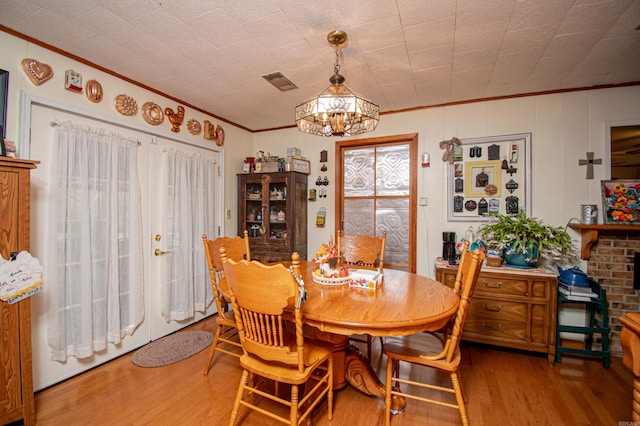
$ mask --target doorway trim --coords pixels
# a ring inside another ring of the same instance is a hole
[[[611,150],[612,146],[611,133],[612,128],[618,127],[631,126],[640,126],[640,120],[636,119],[631,120],[615,121],[605,121],[604,123],[605,127],[604,132],[605,143],[604,152],[604,163],[605,167],[604,172],[604,179],[607,180],[611,179]]]

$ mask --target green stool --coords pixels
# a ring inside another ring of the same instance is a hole
[[[606,291],[595,281],[588,277],[588,282],[590,287],[593,292],[600,296],[596,299],[591,299],[591,301],[581,301],[569,300],[566,295],[558,291],[558,312],[562,304],[584,304],[587,312],[587,320],[585,326],[576,326],[560,325],[558,320],[556,328],[556,353],[555,362],[561,362],[562,354],[577,354],[603,358],[604,367],[608,369],[610,364],[609,337],[610,333],[606,295]],[[560,335],[561,332],[566,332],[584,334],[586,337],[584,349],[565,347],[561,346]],[[600,334],[602,346],[601,350],[596,350],[592,349],[594,334]]]

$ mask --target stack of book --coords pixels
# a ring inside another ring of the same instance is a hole
[[[583,286],[571,285],[559,280],[558,283],[558,291],[564,295],[568,300],[576,301],[589,302],[593,300],[597,300],[599,297],[597,293],[593,292],[590,286]]]

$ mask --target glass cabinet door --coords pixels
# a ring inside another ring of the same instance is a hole
[[[243,210],[245,218],[244,217],[245,229],[248,231],[251,238],[259,238],[264,233],[263,220],[263,210],[262,206],[263,194],[262,182],[258,180],[259,181],[250,181],[246,182],[242,191],[244,194],[244,200],[245,206]]]
[[[287,216],[288,212],[287,205],[287,195],[288,191],[286,178],[280,178],[276,179],[271,179],[268,183],[268,213],[269,233],[268,238],[278,240],[286,240],[288,235],[287,222]]]

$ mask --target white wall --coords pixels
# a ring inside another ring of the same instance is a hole
[[[417,250],[417,273],[431,277],[435,276],[434,261],[441,253],[442,231],[455,231],[459,239],[471,224],[462,222],[447,222],[446,164],[441,160],[442,153],[438,142],[452,137],[467,138],[532,132],[532,214],[550,225],[564,226],[573,218],[579,218],[581,204],[601,205],[600,180],[606,178],[604,165],[595,167],[593,180],[586,180],[586,167],[578,165],[578,160],[586,158],[586,152],[593,151],[596,158],[605,158],[605,122],[640,120],[640,86],[629,87],[575,92],[518,98],[427,109],[398,114],[382,115],[376,131],[359,137],[364,138],[418,132],[419,153],[428,152],[431,156],[431,168],[419,168],[418,195],[428,197],[428,207],[418,207]],[[313,165],[308,185],[315,188],[315,180],[320,172],[320,150],[329,151],[329,182],[335,182],[334,145],[338,138],[324,138],[302,134],[295,129],[253,134],[253,150],[269,151],[274,154],[285,155],[286,147],[297,146]],[[334,185],[329,185],[327,198],[309,203],[308,252],[313,254],[335,229]],[[324,229],[315,227],[315,213],[321,205],[327,208],[327,223]],[[571,231],[579,245],[579,236]]]
[[[153,101],[163,108],[170,107],[175,111],[178,105],[175,101],[168,99],[115,77],[8,34],[0,31],[0,68],[10,72],[7,126],[7,138],[18,143],[19,154],[27,149],[20,137],[21,130],[20,101],[21,93],[26,92],[35,96],[51,99],[61,103],[87,109],[96,114],[113,117],[117,120],[124,120],[170,138],[179,137],[187,141],[202,141],[213,144],[213,141],[204,141],[202,134],[195,136],[190,134],[186,128],[187,119],[196,118],[202,125],[206,118],[215,125],[219,124],[224,128],[226,135],[224,148],[224,177],[226,188],[233,189],[236,185],[236,174],[242,171],[242,159],[252,151],[252,138],[251,133],[190,108],[186,108],[185,119],[179,134],[170,131],[170,124],[166,118],[160,126],[151,126],[146,123],[139,111],[135,116],[127,117],[120,115],[113,106],[116,96],[125,93],[137,100],[139,110],[144,102]],[[95,104],[89,101],[84,94],[75,93],[64,89],[64,74],[67,69],[72,69],[82,74],[84,84],[91,79],[96,79],[103,85],[104,98],[101,103]],[[52,66],[54,70],[54,77],[40,86],[33,85],[22,69],[21,61],[26,58],[32,58]],[[225,207],[235,212],[237,204],[235,190],[225,191]],[[235,217],[225,221],[225,235],[235,235],[237,226]],[[30,158],[38,160],[38,152],[32,152]]]

